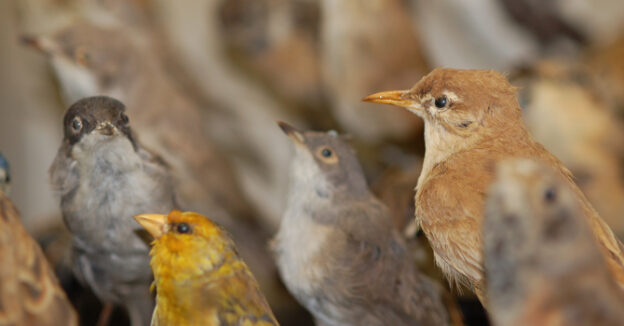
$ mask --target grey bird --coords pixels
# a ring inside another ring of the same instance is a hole
[[[439,286],[417,271],[404,242],[393,226],[390,212],[369,190],[362,170],[352,149],[334,132],[301,132],[281,121],[278,126],[293,140],[296,149],[290,172],[290,187],[288,203],[273,245],[280,274],[288,289],[314,316],[318,325],[445,325],[450,323]]]
[[[496,180],[489,190],[483,233],[487,292],[489,312],[494,324],[503,326],[516,325],[622,325],[624,321],[624,295],[609,271],[607,264],[577,201],[575,192],[566,186],[566,182],[560,174],[547,164],[527,159],[515,159],[498,163]]]
[[[51,183],[60,196],[61,208],[65,223],[72,234],[72,260],[73,270],[78,279],[89,286],[100,300],[108,304],[117,304],[126,308],[133,326],[149,325],[154,303],[149,289],[152,278],[148,255],[149,245],[141,235],[142,229],[132,216],[146,212],[167,212],[177,207],[171,179],[166,165],[162,159],[141,147],[131,132],[124,104],[110,97],[99,96],[80,99],[68,109],[64,117],[64,139],[50,170]]]

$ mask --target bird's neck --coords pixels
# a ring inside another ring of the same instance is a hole
[[[441,125],[425,121],[424,132],[425,146],[426,150],[423,162],[423,167],[417,183],[417,188],[419,188],[434,167],[441,162],[445,161],[450,156],[454,153],[464,148],[469,144],[463,142],[458,138],[459,136],[446,132]]]

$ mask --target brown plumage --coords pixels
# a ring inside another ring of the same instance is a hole
[[[365,100],[402,106],[422,117],[425,122],[425,139],[426,151],[421,175],[416,190],[416,220],[430,241],[437,263],[450,280],[471,286],[484,302],[483,287],[483,270],[481,229],[486,191],[494,177],[494,167],[497,162],[511,157],[525,157],[543,161],[557,170],[574,193],[585,216],[608,259],[610,269],[620,284],[624,287],[624,269],[622,245],[614,236],[611,230],[598,215],[574,182],[571,174],[563,164],[530,136],[523,124],[515,87],[511,86],[504,76],[494,71],[443,69],[438,68],[423,78],[411,90],[382,92],[369,96]]]
[[[624,322],[624,312],[621,308],[624,303],[624,295],[612,278],[606,263],[579,206],[576,192],[568,186],[568,180],[549,165],[526,159],[516,159],[500,163],[497,167],[497,177],[488,194],[484,224],[484,250],[488,300],[490,304],[490,315],[494,324],[503,326],[520,325],[620,325]]]
[[[34,239],[27,233],[21,223],[18,211],[5,195],[0,191],[0,325],[78,325],[77,314],[59,284],[41,249]]]

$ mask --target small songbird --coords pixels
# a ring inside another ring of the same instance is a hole
[[[421,174],[416,188],[415,207],[416,220],[431,243],[436,262],[450,281],[471,286],[485,305],[481,226],[483,218],[486,191],[494,177],[494,165],[501,160],[514,157],[524,157],[544,161],[558,171],[574,194],[608,261],[611,270],[620,285],[624,287],[624,258],[622,245],[607,225],[599,216],[574,182],[571,173],[561,162],[530,136],[523,123],[516,90],[503,75],[495,71],[446,69],[438,68],[424,77],[410,90],[382,92],[368,96],[363,100],[401,106],[423,118],[425,123],[425,142],[426,150]]]
[[[60,194],[62,214],[66,225],[72,234],[73,269],[78,279],[87,284],[104,303],[121,305],[126,308],[133,326],[148,325],[153,308],[153,299],[149,291],[152,275],[149,267],[148,244],[137,231],[142,230],[132,217],[144,211],[168,211],[177,207],[168,168],[160,158],[143,148],[135,139],[122,103],[110,97],[98,96],[83,99],[72,105],[64,115],[64,139],[50,170],[50,176],[53,187]]]
[[[448,314],[442,302],[441,288],[414,268],[414,263],[402,239],[393,226],[390,212],[369,190],[362,170],[352,149],[333,131],[327,133],[313,132],[301,132],[281,121],[279,125],[295,144],[295,155],[291,165],[291,178],[288,204],[273,245],[280,274],[290,292],[314,315],[318,325],[446,325],[450,323]]]
[[[5,157],[4,157],[2,153],[0,153],[0,189],[4,194],[8,196],[10,192],[10,183],[11,181],[9,164]]]
[[[485,265],[488,300],[490,304],[489,312],[494,324],[502,326],[525,325],[622,325],[624,321],[624,295],[613,279],[580,206],[575,191],[568,186],[568,181],[550,165],[526,159],[516,159],[498,163],[496,179],[489,190],[483,228]]]
[[[21,223],[18,211],[5,195],[0,190],[0,325],[4,326],[15,325],[31,326],[40,325],[44,326],[63,325],[78,325],[77,314],[60,286],[54,273],[37,242],[29,235]]]
[[[141,214],[134,217],[155,239],[150,253],[157,294],[156,303],[151,325],[278,325],[273,314],[254,277],[245,263],[238,255],[235,245],[225,230],[207,218],[197,213],[172,210],[169,215],[151,214]]]

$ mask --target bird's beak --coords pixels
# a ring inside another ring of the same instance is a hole
[[[142,226],[156,239],[160,238],[166,231],[165,229],[167,224],[167,215],[159,214],[142,214],[134,216],[134,219]]]
[[[284,133],[296,143],[294,144],[303,145],[304,143],[304,138],[301,132],[294,127],[282,121],[278,121],[277,123]]]
[[[379,92],[368,96],[362,99],[362,101],[369,102],[388,104],[403,107],[411,111],[421,111],[421,104],[409,98],[405,95],[409,93],[409,90],[394,90],[390,91]]]
[[[50,39],[46,37],[42,36],[24,35],[20,37],[20,41],[24,44],[33,48],[43,53],[50,55],[57,52],[58,48],[56,44]]]
[[[101,134],[108,136],[112,136],[116,131],[116,127],[113,126],[113,125],[108,122],[103,122],[105,123],[101,123],[96,127],[96,131],[97,131]]]

